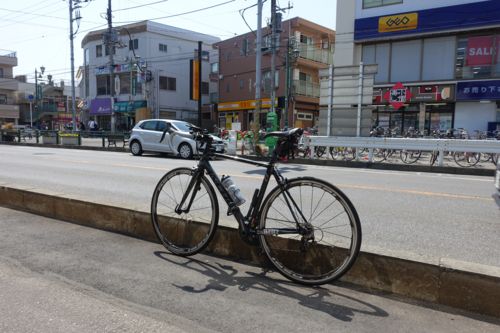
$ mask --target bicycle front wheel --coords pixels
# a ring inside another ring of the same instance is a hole
[[[151,204],[151,214],[154,230],[161,243],[172,253],[184,256],[192,255],[199,252],[205,248],[213,237],[218,221],[219,214],[217,198],[213,188],[206,177],[200,175],[198,182],[193,178],[194,170],[187,168],[177,168],[164,175],[157,185],[154,191]],[[179,206],[186,191],[188,194],[183,206]]]
[[[328,182],[309,177],[290,179],[285,186],[284,190],[278,186],[270,192],[265,200],[261,213],[259,232],[261,245],[268,257],[276,268],[286,277],[294,281],[304,284],[313,285],[324,284],[339,278],[348,271],[355,261],[359,253],[361,242],[361,227],[358,215],[354,207],[345,194]],[[297,226],[296,218],[300,226]]]

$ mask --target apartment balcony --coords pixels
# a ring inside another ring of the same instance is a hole
[[[18,119],[19,117],[19,106],[15,105],[4,104],[0,104],[0,118],[11,118]]]
[[[320,85],[319,83],[315,83],[299,80],[293,80],[292,88],[295,95],[307,96],[308,97],[315,98],[319,98],[320,96]]]
[[[311,45],[303,44],[299,44],[297,48],[299,51],[299,59],[298,57],[299,64],[303,63],[304,64],[313,65],[313,67],[316,62],[316,67],[320,68],[329,65],[333,64],[333,52],[329,49],[324,49],[315,47]]]
[[[19,86],[19,82],[16,80],[12,78],[0,77],[0,89],[5,90],[17,91]]]
[[[0,64],[9,66],[13,67],[18,65],[18,62],[16,52],[0,50]]]

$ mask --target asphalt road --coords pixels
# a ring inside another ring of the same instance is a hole
[[[385,295],[374,295],[355,290],[340,283],[319,288],[302,287],[289,282],[276,273],[259,268],[203,255],[197,255],[191,259],[168,255],[160,245],[120,235],[6,209],[0,208],[0,332],[232,332],[468,332],[498,332],[500,322],[496,319],[478,316],[444,307],[433,308]]]
[[[287,178],[306,175],[325,179],[335,184],[347,194],[357,209],[360,216],[363,230],[362,250],[375,251],[403,257],[408,255],[429,258],[443,257],[489,265],[500,266],[500,200],[495,199],[492,177],[464,176],[424,173],[372,170],[285,164],[281,168]],[[145,211],[149,211],[150,199],[156,183],[165,172],[179,166],[193,166],[196,162],[155,156],[134,157],[129,154],[97,151],[10,146],[0,146],[0,184],[19,186],[75,198]],[[229,161],[214,161],[214,168],[221,174],[230,174],[249,202],[255,188],[259,186],[263,170],[253,166]],[[236,222],[224,215],[226,205],[219,199],[224,224]],[[244,211],[248,206],[248,202],[243,207]]]

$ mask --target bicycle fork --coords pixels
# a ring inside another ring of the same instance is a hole
[[[183,213],[189,213],[191,207],[193,203],[197,193],[200,189],[201,179],[199,170],[194,170],[193,173],[194,173],[187,187],[179,204],[175,208],[175,212],[179,215]],[[191,192],[188,204],[187,204],[186,208],[182,209],[187,199]]]

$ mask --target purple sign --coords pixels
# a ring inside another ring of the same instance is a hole
[[[500,80],[493,80],[489,81],[477,81],[457,82],[457,91],[456,100],[500,100]]]
[[[90,111],[90,115],[111,115],[112,113],[111,100],[110,98],[99,98],[91,100],[91,104]]]

